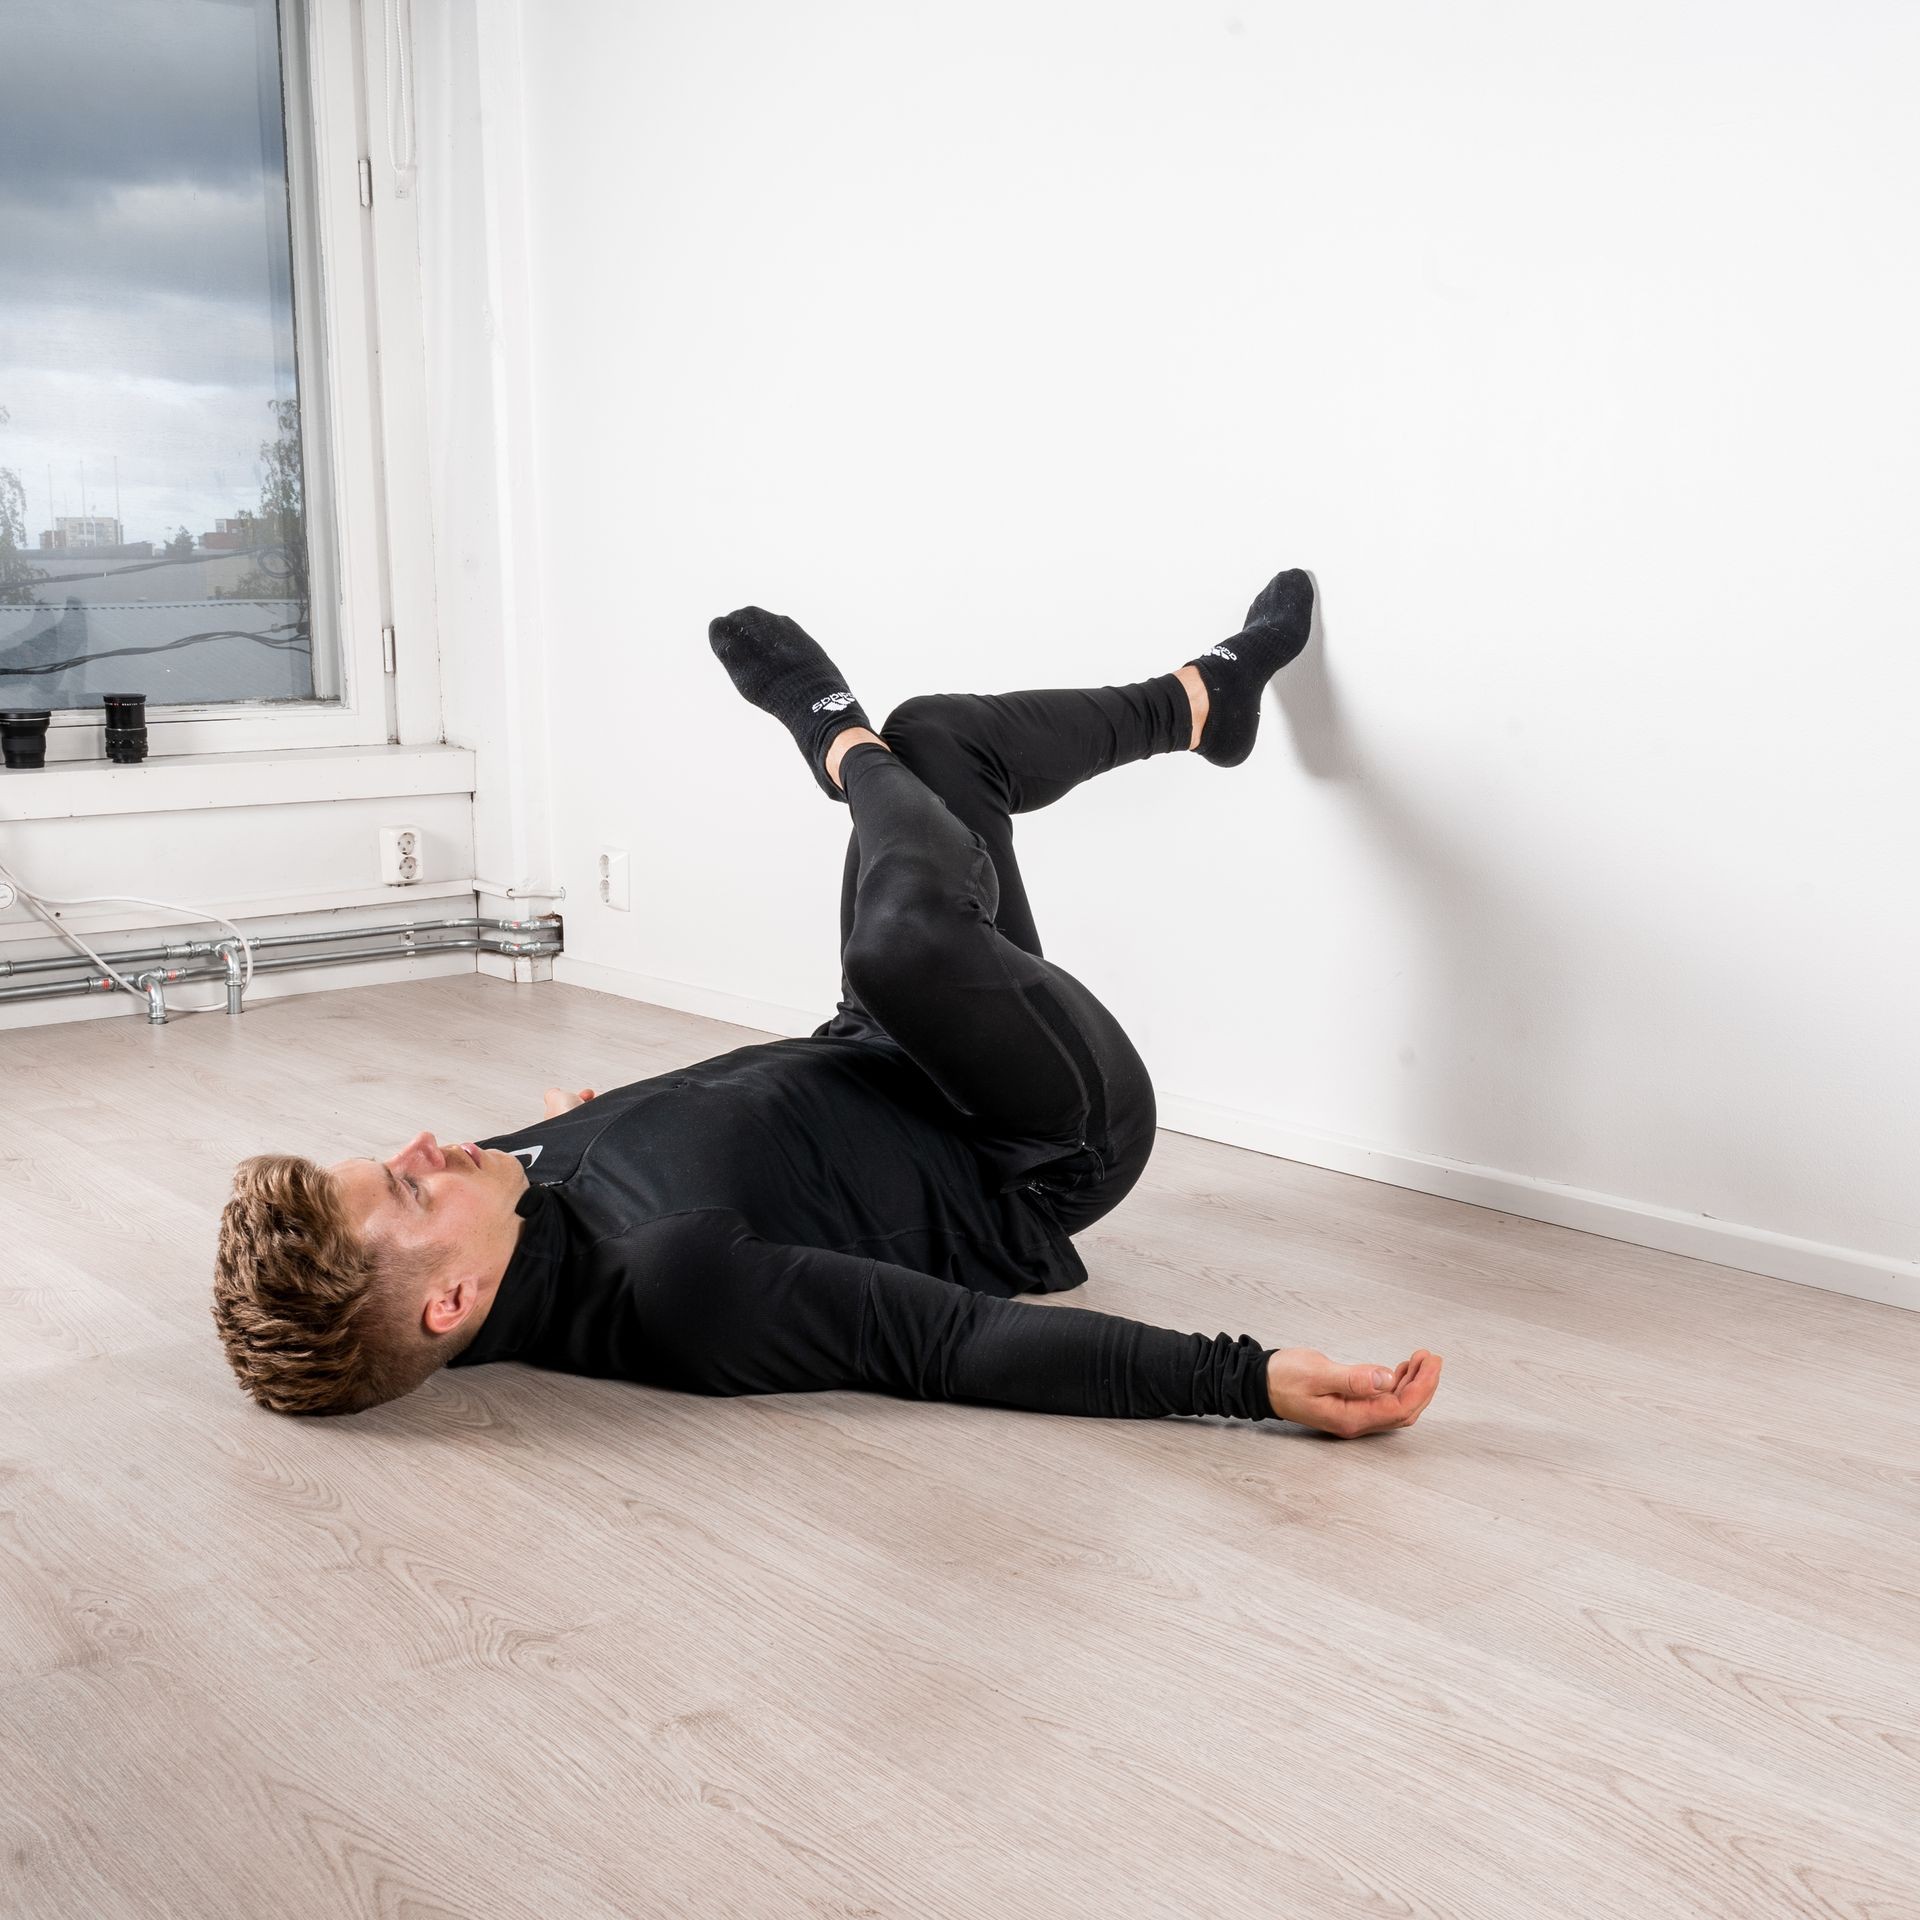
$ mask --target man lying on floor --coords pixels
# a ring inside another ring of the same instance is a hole
[[[1155,1102],[1147,1070],[1114,1016],[1075,978],[1043,957],[1012,845],[1011,821],[1112,767],[1179,749],[1232,768],[1253,750],[1264,685],[1306,645],[1314,589],[1304,572],[1287,571],[1255,598],[1243,630],[1175,671],[1130,686],[910,698],[877,735],[825,652],[791,620],[748,607],[712,623],[710,644],[743,696],[788,725],[822,790],[852,813],[841,909],[842,999],[835,1017],[809,1037],[758,1044],[598,1095],[550,1093],[543,1122],[482,1142],[445,1147],[424,1131],[386,1160],[257,1155],[241,1164],[221,1223],[213,1313],[239,1383],[263,1407],[292,1414],[357,1412],[406,1394],[440,1368],[502,1360],[692,1392],[729,1395],[848,1388],[1078,1415],[1284,1418],[1347,1437],[1412,1425],[1435,1394],[1442,1360],[1422,1348],[1390,1370],[1219,1334],[1209,1339],[1087,1309],[1034,1310],[1009,1296],[1077,1287],[1087,1273],[1070,1239],[1118,1205],[1143,1172],[1155,1138]]]

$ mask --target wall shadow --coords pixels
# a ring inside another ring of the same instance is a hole
[[[1271,684],[1299,764],[1312,779],[1337,784],[1398,876],[1405,905],[1405,992],[1379,1015],[1398,1029],[1394,1050],[1401,1069],[1393,1133],[1376,1144],[1605,1191],[1607,1176],[1590,1171],[1594,1128],[1618,1125],[1617,1110],[1585,1112],[1580,1091],[1607,1040],[1569,994],[1567,957],[1575,944],[1602,941],[1631,978],[1657,984],[1665,1027],[1698,1043],[1674,1050],[1665,1086],[1678,1113],[1649,1113],[1649,1125],[1699,1129],[1700,1083],[1712,1060],[1777,1056],[1806,1010],[1781,1005],[1758,968],[1731,975],[1686,966],[1684,944],[1624,903],[1583,899],[1583,923],[1549,911],[1483,848],[1446,831],[1432,810],[1416,808],[1346,719],[1333,662],[1338,612],[1329,618],[1316,576],[1314,629],[1302,654]],[[1804,1193],[1810,1175],[1800,1138],[1785,1122],[1782,1105],[1802,1097],[1783,1085],[1778,1101],[1728,1103],[1713,1116],[1718,1137],[1694,1156],[1698,1172],[1656,1191],[1616,1192],[1613,1197],[1877,1252],[1807,1218],[1770,1217],[1754,1196]],[[1524,1059],[1526,1127],[1540,1144],[1536,1155],[1515,1150],[1512,1128],[1497,1133],[1485,1123],[1485,1102],[1511,1074],[1508,1062],[1475,1063],[1487,1047],[1501,1047]],[[1819,1074],[1819,1099],[1841,1113],[1874,1078],[1873,1064],[1833,1052],[1816,1067],[1798,1058],[1796,1075]],[[1551,722],[1551,716],[1515,714],[1508,730]],[[1738,1190],[1734,1214],[1718,1212],[1720,1190]],[[1463,1033],[1458,1050],[1444,1036]]]

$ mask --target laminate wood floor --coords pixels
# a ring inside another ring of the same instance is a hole
[[[1226,1420],[1097,1421],[845,1393],[711,1400],[500,1365],[440,1376],[411,1398],[352,1420],[297,1422],[255,1410],[227,1374],[207,1313],[214,1225],[234,1160],[250,1150],[389,1151],[422,1125],[463,1138],[525,1123],[546,1084],[613,1086],[762,1036],[576,989],[469,977],[316,994],[150,1030],[137,1018],[0,1034],[0,1912],[42,1920],[255,1916],[991,1916],[1591,1917],[1920,1914],[1920,1316],[1171,1134],[1138,1190],[1082,1243],[1093,1279],[1058,1302],[1391,1362],[1422,1343],[1447,1356],[1440,1397],[1416,1429],[1354,1444]]]

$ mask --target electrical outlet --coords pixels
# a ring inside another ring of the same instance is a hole
[[[626,912],[631,910],[630,885],[630,858],[627,850],[603,847],[599,852],[597,870],[599,898],[613,910]]]
[[[408,885],[419,881],[422,871],[422,838],[418,829],[410,826],[383,827],[380,834],[382,882],[389,885]]]

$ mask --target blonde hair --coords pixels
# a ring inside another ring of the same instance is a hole
[[[238,1384],[261,1406],[277,1413],[325,1415],[363,1411],[409,1392],[452,1356],[455,1347],[430,1345],[400,1312],[401,1296],[427,1272],[427,1263],[402,1257],[359,1234],[333,1176],[310,1159],[284,1154],[258,1154],[239,1163],[220,1225],[211,1311]]]

